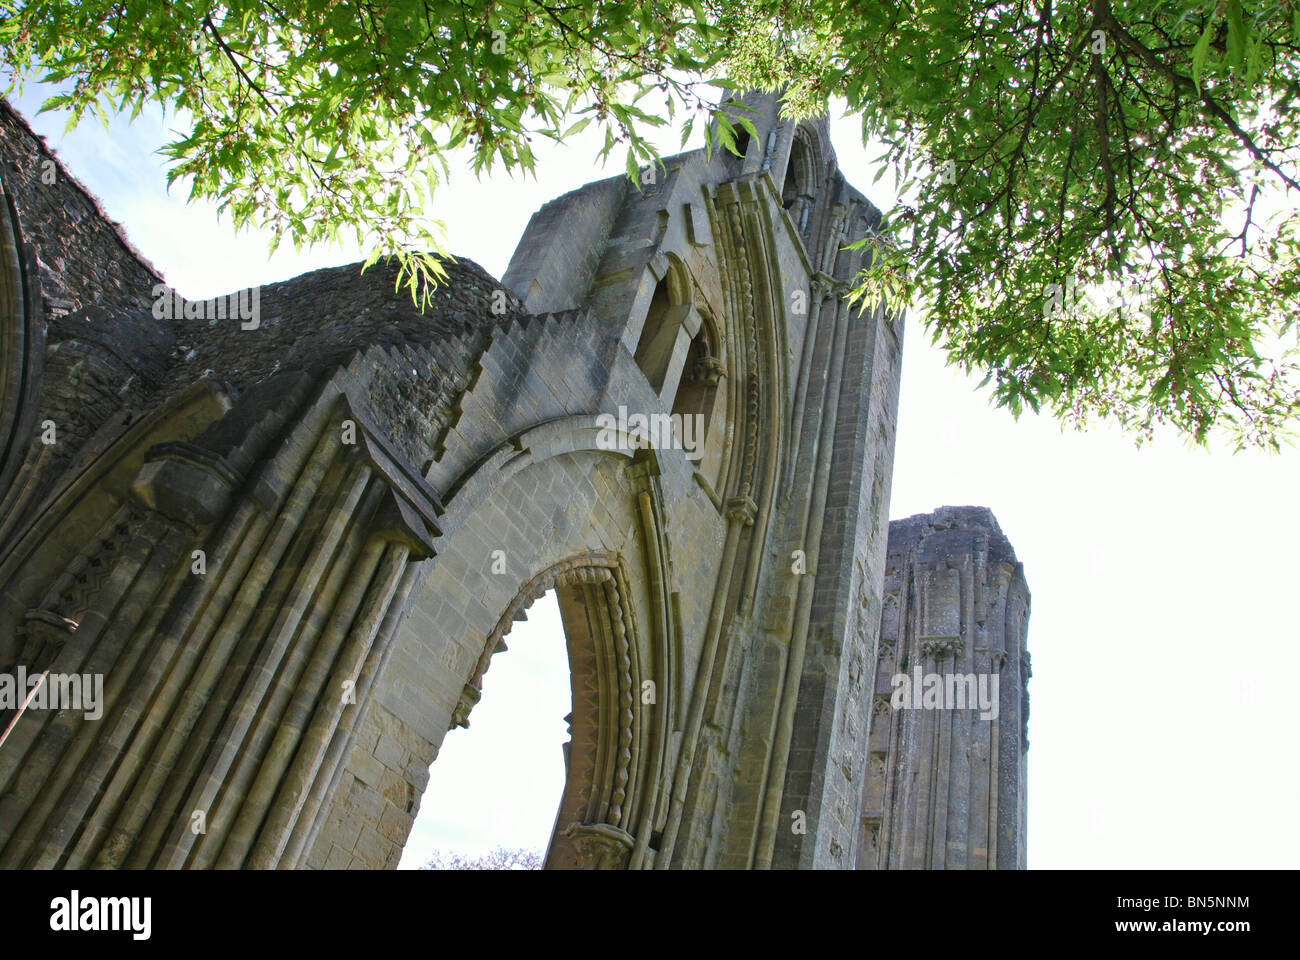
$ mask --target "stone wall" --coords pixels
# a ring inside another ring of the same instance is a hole
[[[855,867],[904,865],[863,822],[916,816],[910,794],[880,809],[872,764],[913,764],[929,746],[893,750],[873,718],[872,669],[901,564],[979,565],[969,538],[887,533],[903,318],[881,306],[858,313],[842,300],[862,262],[845,244],[878,227],[880,213],[839,174],[825,121],[787,122],[772,97],[747,97],[757,129],[741,157],[695,151],[669,158],[639,185],[614,177],[558,198],[535,214],[501,282],[461,259],[424,314],[393,286],[392,267],[338,267],[258,289],[258,318],[162,319],[151,306],[166,288],[58,163],[51,186],[32,179],[48,154],[6,106],[3,183],[11,203],[0,282],[0,332],[11,349],[0,388],[12,409],[0,479],[0,670],[94,671],[106,677],[104,715],[0,711],[12,733],[0,749],[0,866],[379,868],[396,864],[447,730],[470,723],[489,666],[533,598],[552,588],[559,596],[574,683],[567,779],[547,864],[559,868]],[[1000,741],[996,854],[935,865],[1014,866],[1023,843],[1023,780],[1007,736]],[[627,417],[699,417],[709,426],[701,449],[686,450],[667,433],[649,447],[628,431]]]

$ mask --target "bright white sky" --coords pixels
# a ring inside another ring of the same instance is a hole
[[[1174,436],[1140,449],[1118,431],[1064,432],[1050,419],[993,410],[971,380],[949,368],[913,317],[907,330],[891,516],[897,518],[949,504],[989,505],[1023,561],[1033,598],[1028,640],[1033,657],[1029,808],[1030,867],[1300,867],[1300,840],[1292,827],[1300,814],[1296,657],[1300,612],[1289,603],[1300,598],[1300,453],[1292,449],[1279,456],[1189,449]],[[545,848],[560,793],[568,677],[557,611],[548,595],[509,636],[510,652],[495,658],[470,730],[448,735],[402,865],[417,866],[434,847],[478,854],[496,845]],[[42,95],[33,87],[16,104],[170,282],[190,298],[208,297],[361,258],[359,249],[321,248],[296,255],[287,245],[268,260],[266,238],[234,232],[210,207],[186,205],[184,188],[167,195],[162,159],[153,153],[167,137],[156,115],[104,130],[92,120],[63,138],[63,117],[34,117]],[[531,213],[549,199],[591,180],[621,172],[621,156],[603,170],[593,160],[599,144],[589,130],[565,148],[539,147],[537,179],[476,179],[461,164],[436,213],[446,223],[451,247],[500,277]],[[892,202],[892,176],[871,184],[876,171],[852,120],[832,124],[841,166],[850,180],[884,208]],[[666,132],[660,147],[674,153],[680,134]]]

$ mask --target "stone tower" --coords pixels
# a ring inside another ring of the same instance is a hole
[[[0,343],[0,673],[46,679],[0,707],[0,867],[357,868],[395,866],[447,730],[470,722],[489,663],[534,598],[557,591],[573,677],[567,774],[547,866],[615,869],[1024,865],[1024,639],[1029,597],[1013,554],[988,511],[962,508],[888,525],[902,319],[881,307],[858,314],[841,299],[862,261],[844,245],[876,228],[881,214],[839,174],[825,121],[785,122],[771,97],[748,97],[758,135],[740,139],[741,156],[684,152],[640,179],[608,178],[556,199],[536,212],[500,282],[462,259],[423,315],[394,287],[391,269],[332,268],[205,303],[182,302],[7,105],[0,106]],[[940,671],[1008,672],[996,721],[965,711],[890,713],[890,679],[903,660]],[[103,682],[94,710],[70,708],[73,680],[92,686]]]
[[[877,682],[862,808],[864,832],[856,863],[859,869],[904,868],[1025,868],[1026,774],[1029,656],[1026,648],[1029,595],[1021,565],[990,511],[971,507],[945,507],[931,514],[890,523],[882,623],[877,652]],[[914,702],[925,697],[915,681],[916,676],[941,678],[946,697],[949,681],[969,705],[983,699],[979,709],[915,709]],[[899,677],[909,677],[910,708],[897,706],[905,699]]]

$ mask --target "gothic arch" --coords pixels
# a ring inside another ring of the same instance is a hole
[[[729,365],[728,409],[732,412],[734,436],[724,498],[734,499],[747,517],[745,525],[758,524],[752,534],[762,540],[766,535],[766,520],[776,483],[776,464],[790,426],[784,412],[788,393],[787,358],[789,297],[781,260],[776,250],[774,220],[763,192],[756,183],[733,183],[718,191],[715,201],[724,226],[721,252],[730,286],[729,337],[735,347]],[[753,595],[755,570],[746,579],[745,598]]]
[[[697,449],[694,451],[696,466],[715,486],[718,482],[724,444],[720,438],[725,435],[728,411],[725,388],[720,381],[727,375],[721,347],[722,341],[708,311],[701,311],[701,326],[691,341],[686,357],[683,373],[673,400],[672,412],[689,432]]]
[[[821,187],[819,173],[824,167],[820,137],[811,124],[804,122],[794,128],[781,191],[781,205],[789,215],[797,233],[802,237],[807,237],[812,223],[816,196]]]
[[[658,684],[646,676],[627,574],[617,556],[599,551],[558,562],[527,581],[507,607],[486,641],[451,721],[457,726],[468,726],[470,713],[480,696],[483,677],[494,655],[507,649],[504,638],[536,598],[555,588],[564,623],[571,677],[572,710],[568,717],[571,740],[566,746],[566,780],[547,857],[548,868],[625,867],[635,844],[633,832],[638,809],[646,804],[648,712],[643,701],[643,690],[654,691]]]
[[[683,328],[690,338],[697,333],[699,320],[694,308],[693,284],[688,272],[677,257],[669,255],[663,274],[655,284],[647,307],[634,354],[634,358],[657,394],[664,395],[669,391],[670,374],[677,374],[673,379],[680,381],[681,376],[679,339]]]
[[[438,559],[411,592],[411,614],[397,630],[395,661],[371,697],[370,713],[356,722],[358,744],[367,740],[370,725],[384,731],[390,697],[419,698],[424,705],[406,716],[420,715],[428,753],[417,744],[411,749],[427,769],[449,728],[467,725],[493,654],[505,648],[504,637],[536,597],[555,588],[564,620],[574,694],[568,772],[547,865],[554,867],[636,867],[645,858],[657,821],[662,823],[662,799],[651,787],[667,761],[671,729],[678,720],[681,661],[676,611],[671,599],[671,553],[658,479],[661,452],[624,443],[602,448],[595,417],[581,416],[542,422],[497,445],[451,486],[434,546]],[[327,852],[332,838],[329,822],[308,837],[308,852],[319,838]],[[352,774],[364,777],[369,751],[362,747],[352,761]],[[564,490],[568,502],[539,493]],[[420,794],[418,781],[410,815]],[[501,563],[494,573],[492,553]]]

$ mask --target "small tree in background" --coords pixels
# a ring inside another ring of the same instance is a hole
[[[543,853],[537,850],[515,849],[507,849],[499,846],[494,850],[482,856],[471,856],[453,852],[435,851],[421,869],[430,870],[539,870],[543,868]]]

